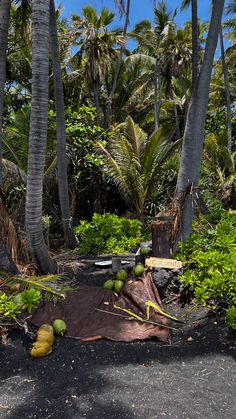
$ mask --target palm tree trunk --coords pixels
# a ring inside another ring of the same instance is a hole
[[[193,219],[195,214],[196,204],[198,197],[198,183],[200,175],[200,171],[203,146],[204,131],[209,95],[210,82],[213,63],[218,38],[221,26],[221,22],[224,5],[224,0],[218,0],[213,2],[210,26],[207,38],[203,64],[201,69],[196,93],[192,98],[189,108],[186,123],[183,141],[181,159],[174,199],[173,206],[179,215],[180,221],[178,229],[178,234],[176,234],[176,241],[181,240],[185,242],[191,232]]]
[[[191,0],[192,14],[192,94],[194,95],[196,92],[198,80],[198,46],[199,42],[198,25],[198,0]]]
[[[3,108],[4,92],[6,77],[6,64],[7,44],[8,30],[9,26],[10,4],[10,0],[2,0],[0,4],[0,189],[2,186],[2,130]]]
[[[160,76],[160,68],[159,61],[160,60],[156,59],[154,78],[155,76],[154,84],[155,82],[154,95],[154,110],[155,126],[155,130],[158,129],[159,125],[160,113],[161,99],[161,95]]]
[[[77,241],[73,231],[69,202],[68,181],[66,151],[66,130],[65,119],[64,98],[62,76],[61,72],[59,43],[58,38],[56,17],[54,0],[50,0],[50,42],[54,81],[54,88],[56,112],[57,147],[57,158],[58,178],[59,196],[64,236],[66,243],[69,248],[75,248],[77,244]]]
[[[43,232],[42,217],[43,181],[47,140],[48,114],[48,85],[49,63],[49,4],[48,0],[32,0],[32,99],[30,123],[28,166],[26,201],[26,230],[29,249],[34,260],[37,264],[41,273],[47,274],[56,272],[56,265],[49,256],[48,250],[44,240]]]
[[[94,102],[96,110],[96,115],[95,119],[96,125],[100,125],[100,106],[99,99],[98,88],[95,81],[94,83],[93,81],[93,90]]]
[[[4,95],[6,76],[6,67],[7,47],[7,43],[9,24],[10,8],[11,4],[10,0],[1,0],[0,7],[0,194],[1,190],[3,181],[2,164],[2,156],[3,152],[2,147],[2,132],[3,110]],[[11,259],[1,238],[0,239],[0,270],[13,274],[19,273],[14,262]]]
[[[172,101],[174,108],[175,124],[176,129],[176,133],[178,140],[180,137],[180,130],[179,119],[177,107],[175,102],[174,99],[173,91],[172,86],[172,82],[170,82],[169,90],[170,94],[170,100]]]
[[[115,73],[113,79],[112,87],[107,101],[107,105],[105,121],[104,126],[106,130],[109,127],[111,118],[112,110],[112,104],[117,84],[118,77],[122,62],[124,52],[125,48],[125,45],[122,45],[120,49],[120,54],[115,69]],[[130,8],[131,0],[127,0],[125,23],[124,22],[123,34],[124,38],[126,37],[129,21]]]
[[[221,26],[220,33],[220,37],[221,55],[222,67],[224,79],[225,92],[226,104],[226,116],[227,136],[227,148],[229,152],[230,153],[231,153],[232,147],[232,134],[231,113],[230,92],[230,91],[228,75],[228,71],[226,62],[225,57],[225,53],[224,42],[222,28]]]

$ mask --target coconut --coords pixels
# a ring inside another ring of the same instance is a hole
[[[118,293],[120,292],[124,285],[124,282],[120,280],[116,280],[114,284],[114,290]]]
[[[116,279],[120,281],[125,281],[127,278],[127,273],[124,269],[120,269],[117,273],[116,275]]]
[[[145,247],[141,247],[140,250],[140,254],[144,256],[145,256],[150,253],[151,249],[150,247],[146,246]]]
[[[53,321],[53,327],[55,334],[59,335],[63,335],[66,330],[67,330],[67,326],[65,322],[64,321],[60,319],[57,319]]]
[[[134,269],[134,273],[136,277],[138,277],[142,276],[143,272],[144,272],[145,268],[143,264],[137,264]]]
[[[53,327],[49,324],[44,324],[40,326],[39,330],[45,330],[51,333],[52,335],[54,332]]]
[[[37,332],[37,341],[40,342],[47,342],[51,345],[53,344],[54,340],[54,335],[52,331],[52,333],[48,330],[42,329],[40,328]]]
[[[114,281],[112,280],[108,280],[104,282],[103,287],[105,289],[112,290],[114,286]]]
[[[36,358],[44,357],[45,356],[51,353],[52,349],[51,345],[47,342],[39,341],[41,342],[38,341],[34,342],[30,351],[30,356]]]

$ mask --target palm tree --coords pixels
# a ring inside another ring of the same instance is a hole
[[[196,93],[192,98],[189,108],[185,128],[181,157],[180,167],[178,175],[173,205],[176,216],[175,230],[173,233],[173,240],[177,241],[180,239],[185,242],[191,232],[193,219],[195,214],[196,202],[198,202],[198,186],[203,148],[204,129],[208,103],[210,83],[214,56],[221,26],[221,22],[224,6],[224,0],[218,0],[213,3],[210,26],[206,42],[205,52],[202,67],[199,76],[198,85]]]
[[[103,144],[98,142],[97,145],[98,150],[102,153],[105,159],[105,170],[106,176],[111,179],[118,189],[122,197],[131,210],[134,211],[137,216],[142,219],[143,215],[145,202],[149,199],[156,185],[156,178],[158,170],[160,170],[161,165],[167,158],[176,145],[168,141],[173,131],[173,127],[161,127],[148,138],[147,134],[133,121],[131,117],[127,117],[125,122],[116,128],[112,134],[112,140],[107,149]]]
[[[197,86],[199,69],[199,64],[198,66],[199,61],[198,57],[199,43],[198,19],[198,0],[183,0],[182,3],[182,9],[184,9],[190,5],[191,2],[192,22],[192,93],[195,94]]]
[[[57,30],[57,26],[54,0],[50,0],[50,39],[52,62],[53,67],[55,100],[56,112],[57,147],[57,156],[58,178],[59,195],[61,212],[62,214],[62,222],[65,240],[68,247],[73,248],[77,245],[77,241],[73,231],[72,222],[69,203],[68,182],[66,152],[66,133],[65,120],[64,99],[62,77],[61,73],[60,54]]]
[[[110,124],[111,115],[112,111],[112,103],[113,99],[116,89],[118,77],[121,66],[124,53],[125,45],[123,45],[125,44],[121,45],[119,57],[116,64],[113,78],[112,85],[108,98],[107,103],[104,125],[105,128],[108,128]],[[128,27],[130,10],[130,5],[131,1],[127,0],[126,10],[124,10],[123,2],[119,2],[122,9],[125,14],[125,19],[123,31],[123,36],[125,40],[127,32]]]
[[[1,165],[2,157],[2,128],[3,108],[4,90],[5,86],[6,74],[6,64],[7,44],[8,30],[9,26],[10,6],[11,4],[10,0],[2,0],[0,6],[0,70],[1,68],[0,75],[0,189],[2,185],[2,169]]]
[[[49,17],[50,9],[48,0],[32,0],[32,102],[30,122],[28,165],[26,201],[26,228],[28,244],[29,249],[33,258],[37,264],[41,273],[54,273],[57,267],[50,257],[43,237],[42,214],[43,178],[47,137],[48,115],[48,86],[49,64]]]
[[[222,66],[224,81],[225,92],[226,106],[226,125],[227,129],[228,145],[227,145],[229,153],[231,153],[232,147],[232,134],[231,113],[231,109],[230,94],[229,81],[228,74],[228,70],[226,62],[225,55],[224,41],[222,28],[221,26],[220,33],[220,37],[221,57]]]
[[[99,91],[106,75],[111,67],[111,59],[116,59],[117,53],[115,46],[123,43],[123,36],[121,36],[120,31],[109,31],[108,26],[113,22],[115,15],[106,8],[103,8],[100,15],[98,16],[95,9],[91,6],[87,6],[82,9],[83,15],[83,19],[76,15],[73,16],[73,29],[75,37],[78,40],[76,44],[81,48],[77,54],[85,59],[86,72],[86,76],[88,84],[92,89],[94,101],[96,109],[96,124],[99,125],[100,121],[100,108]]]

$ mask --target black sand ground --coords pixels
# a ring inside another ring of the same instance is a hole
[[[236,356],[234,336],[230,335],[224,321],[212,318],[205,326],[197,329],[188,328],[182,333],[177,333],[168,347],[155,341],[128,343],[117,343],[105,341],[83,342],[58,337],[52,355],[41,359],[29,359],[28,352],[30,341],[19,332],[12,332],[9,347],[0,347],[0,418],[24,419],[29,418],[45,419],[50,418],[89,418],[93,419],[114,418],[137,418],[206,419],[236,419]],[[90,264],[90,269],[81,268],[81,281],[98,283],[108,276],[110,272],[94,271]]]

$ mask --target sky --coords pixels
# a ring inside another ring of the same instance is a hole
[[[115,21],[115,27],[119,27],[122,26],[123,22],[120,18],[119,11],[117,6],[115,6],[115,0],[55,0],[56,6],[61,4],[63,8],[63,15],[69,18],[72,13],[81,14],[81,8],[87,5],[92,5],[98,12],[101,11],[102,7],[106,7],[116,12],[117,17]],[[132,30],[135,24],[144,19],[148,19],[153,21],[153,0],[131,0],[130,23],[128,30]],[[180,13],[177,13],[176,20],[177,24],[181,27],[187,20],[191,20],[191,9],[189,8],[183,12],[180,11],[182,0],[167,0],[167,5],[168,3],[170,9],[173,10],[178,7]],[[198,0],[198,13],[200,18],[204,21],[209,20],[210,16],[210,8],[211,0]],[[134,47],[132,40],[128,44],[129,48]],[[219,54],[219,47],[215,55],[218,56]],[[230,46],[226,40],[226,47]]]
[[[99,11],[100,11],[102,7],[107,7],[112,10],[116,10],[117,14],[117,22],[119,26],[119,16],[118,9],[115,5],[115,0],[59,0],[61,1],[56,0],[56,5],[62,4],[63,8],[63,12],[64,16],[69,17],[73,13],[80,14],[81,8],[89,4],[93,6]],[[138,22],[144,19],[148,19],[153,20],[153,0],[131,0],[130,26],[130,30]],[[209,19],[210,13],[210,0],[199,0],[199,17],[205,20]],[[185,21],[190,19],[190,9],[184,12],[178,13],[176,20],[180,27]],[[166,0],[169,5],[170,9],[180,8],[181,0]]]

